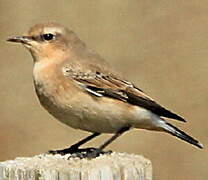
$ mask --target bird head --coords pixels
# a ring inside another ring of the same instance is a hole
[[[50,23],[52,22],[48,23],[38,24],[30,28],[27,34],[25,35],[11,37],[11,38],[7,39],[7,41],[19,43],[23,44],[31,53],[35,61],[38,61],[46,59],[53,59],[54,57],[58,58],[58,56],[61,56],[65,54],[70,54],[65,52],[68,51],[76,46],[76,44],[81,44],[79,39],[74,32],[61,25],[57,23]]]

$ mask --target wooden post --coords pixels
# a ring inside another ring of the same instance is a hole
[[[152,180],[152,169],[151,162],[143,157],[144,156],[122,153],[117,153],[113,152],[112,154],[104,155],[98,157],[90,160],[86,159],[70,158],[70,155],[60,156],[62,155],[53,155],[43,154],[32,157],[23,157],[3,162],[0,162],[0,180]]]

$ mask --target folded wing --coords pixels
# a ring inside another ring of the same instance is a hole
[[[103,96],[116,99],[127,103],[145,108],[158,115],[159,116],[170,118],[185,122],[185,119],[174,113],[166,109],[157,103],[150,97],[145,94],[142,90],[136,87],[131,83],[111,74],[106,74],[99,72],[78,73],[76,70],[76,74],[71,68],[70,70],[66,71],[65,75],[70,78],[71,78],[77,83],[87,92],[92,95],[97,97],[102,98]]]

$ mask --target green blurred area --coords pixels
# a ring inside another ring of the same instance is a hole
[[[39,22],[54,21],[61,23],[74,30],[89,46],[98,52],[117,69],[123,72],[124,76],[146,92],[161,104],[185,117],[189,121],[185,124],[170,121],[201,141],[205,145],[205,150],[200,150],[169,135],[141,130],[134,130],[124,135],[108,147],[115,151],[142,154],[153,162],[154,179],[164,180],[168,179],[177,179],[202,180],[207,179],[208,156],[207,149],[208,122],[207,118],[208,100],[208,20],[208,1],[203,0],[199,1],[162,0],[158,1],[152,0],[122,0],[94,0],[90,1],[72,0],[46,1],[36,0],[22,0],[18,1],[10,0],[5,1],[0,0],[0,99],[0,161],[12,159],[18,156],[31,156],[45,152],[50,149],[57,149],[66,147],[87,135],[88,133],[70,128],[57,121],[52,117],[40,106],[33,87],[32,72],[32,59],[29,53],[21,47],[4,41],[11,35],[18,35],[26,32],[29,27]],[[87,145],[91,146],[97,146],[110,135],[104,135]]]

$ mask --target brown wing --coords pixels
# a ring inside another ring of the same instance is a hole
[[[159,116],[161,116],[178,120],[185,122],[183,118],[161,106],[148,96],[140,89],[136,87],[131,83],[127,81],[121,79],[111,74],[105,75],[107,74],[102,74],[101,72],[79,73],[76,71],[76,73],[71,69],[64,75],[68,76],[73,79],[84,89],[90,94],[99,97],[106,96],[104,97],[114,98],[118,100],[145,108],[151,111]]]

